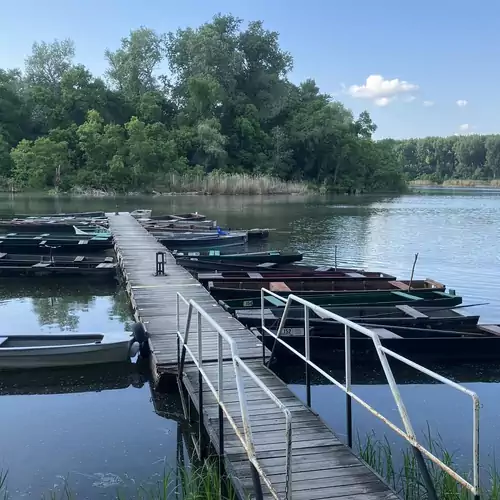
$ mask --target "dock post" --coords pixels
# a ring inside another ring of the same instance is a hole
[[[165,252],[158,251],[157,253],[156,251],[156,270],[155,275],[157,276],[161,275],[165,275]]]
[[[253,484],[254,486],[255,500],[263,500],[263,495],[262,486],[260,481],[260,477],[258,472],[254,465],[250,463],[251,472]]]
[[[198,345],[199,366],[198,375],[198,407],[199,411],[198,426],[198,431],[199,439],[198,443],[199,449],[199,457],[202,461],[205,455],[204,450],[204,443],[203,434],[204,430],[203,403],[203,376],[201,370],[203,369],[202,326],[202,318],[200,313],[198,310],[197,315],[197,323]]]
[[[351,376],[352,378],[351,369],[351,334],[349,326],[345,325],[345,375],[346,397],[346,416],[347,438],[347,444],[351,449],[353,444],[352,427],[352,398],[349,393],[351,390]]]

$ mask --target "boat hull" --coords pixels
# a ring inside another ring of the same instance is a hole
[[[235,253],[221,252],[217,251],[181,252],[174,252],[174,256],[176,259],[183,258],[199,258],[208,261],[241,262],[259,264],[266,263],[289,264],[302,260],[303,255],[299,253],[284,253],[276,251],[265,252]]]

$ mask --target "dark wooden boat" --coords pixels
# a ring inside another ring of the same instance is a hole
[[[249,297],[256,294],[256,290],[267,288],[282,296],[296,293],[305,298],[325,293],[373,291],[385,290],[394,291],[400,290],[410,292],[424,290],[445,291],[445,285],[429,279],[423,280],[413,280],[409,289],[410,281],[393,281],[382,279],[360,280],[339,279],[333,280],[302,280],[298,279],[294,283],[269,281],[248,281],[234,282],[226,286],[214,285],[208,287],[212,295],[216,300],[223,300]]]
[[[201,258],[204,260],[220,260],[226,262],[236,262],[269,263],[275,263],[286,264],[301,261],[304,254],[289,252],[274,251],[254,252],[249,252],[237,253],[214,249],[215,250],[187,252],[173,251],[174,258]]]
[[[52,257],[47,249],[44,253],[36,254],[26,254],[0,253],[0,267],[5,267],[11,265],[32,265],[41,262],[52,262],[52,263],[60,266],[69,265],[78,265],[83,268],[87,266],[96,265],[103,263],[114,263],[115,261],[113,256],[64,255],[52,255]]]
[[[170,249],[208,248],[217,247],[244,245],[247,241],[247,236],[243,233],[236,233],[224,235],[217,234],[197,233],[171,233],[170,237],[166,237],[165,235],[158,239],[163,245]]]
[[[376,316],[377,312],[370,315],[364,308],[352,308],[353,315],[347,318],[359,324],[365,324],[391,326],[403,326],[424,329],[430,328],[439,329],[469,328],[475,326],[479,320],[479,316],[465,316],[452,310],[439,310],[434,313],[431,308],[420,311],[412,307],[403,304],[397,314],[384,308],[375,308],[386,310],[381,316]],[[310,325],[318,335],[344,335],[345,328],[343,324],[330,319],[322,319],[317,317],[310,317]],[[261,310],[243,310],[235,313],[237,319],[249,328],[261,326]],[[304,329],[303,308],[290,312],[285,324],[286,329]],[[277,329],[280,322],[283,310],[277,310],[265,309],[265,326],[270,329]],[[352,337],[364,336],[362,334],[353,330]],[[344,312],[346,308],[338,308],[331,311]]]
[[[45,233],[54,234],[52,233],[76,234],[75,228],[81,231],[92,233],[103,232],[106,228],[100,224],[92,223],[58,222],[57,221],[51,222],[27,222],[5,221],[0,221],[0,231],[6,233],[38,234]]]
[[[361,306],[378,306],[413,305],[417,307],[450,307],[462,304],[462,297],[438,291],[430,290],[413,290],[409,293],[398,291],[372,291],[356,293],[354,292],[345,293],[325,294],[313,296],[308,296],[307,300],[314,304],[327,308],[332,307],[341,307],[354,305]],[[227,311],[232,312],[238,309],[261,308],[261,296],[260,294],[240,299],[231,299],[219,302]],[[284,308],[286,303],[270,295],[264,295],[264,301],[265,307],[273,306],[271,307]]]
[[[178,226],[161,228],[163,227],[153,227],[145,225],[144,227],[160,240],[165,232],[184,233],[196,233],[209,231],[214,233],[220,228],[214,227],[200,227],[199,225],[195,227]],[[266,239],[269,235],[269,229],[253,229],[249,230],[237,229],[235,230],[223,229],[223,231],[228,232],[246,233],[248,240],[259,240]]]
[[[81,253],[98,252],[103,252],[112,248],[112,240],[87,239],[73,240],[49,239],[41,239],[37,240],[29,239],[25,240],[5,239],[0,239],[0,252],[8,253],[29,254],[45,254],[43,253],[71,254],[80,255]]]
[[[60,233],[53,234],[49,233],[10,233],[0,234],[0,240],[8,240],[22,243],[37,242],[45,240],[51,240],[54,244],[78,241],[83,240],[106,241],[112,241],[112,234],[108,232],[86,233],[77,232],[72,234]]]
[[[78,217],[83,218],[105,218],[105,212],[101,211],[94,211],[92,212],[70,212],[46,214],[40,214],[36,215],[30,214],[18,214],[14,217],[19,218],[27,219],[50,218]]]
[[[257,263],[249,262],[230,261],[220,260],[214,260],[192,257],[188,258],[178,257],[176,263],[194,272],[212,272],[233,271],[254,272],[259,273],[264,272],[269,273],[298,272],[300,273],[305,272],[363,272],[358,269],[344,268],[336,268],[329,266],[313,266],[289,264],[283,264],[272,262]]]
[[[392,326],[375,325],[368,327],[379,334],[382,345],[405,357],[416,361],[453,362],[494,361],[500,360],[500,326],[495,324],[478,324],[472,327],[449,330]],[[311,359],[317,362],[330,362],[343,361],[345,354],[344,350],[345,342],[343,336],[319,335],[311,328]],[[380,362],[371,339],[367,337],[356,337],[351,340],[352,358],[352,364],[365,364],[370,363],[380,367]],[[276,343],[275,351],[276,357],[292,360],[299,359],[285,347],[278,343],[269,335],[260,335],[264,340],[264,344],[271,350]],[[303,354],[305,353],[303,329],[301,334],[283,335],[282,339],[292,347]]]
[[[158,215],[149,217],[151,220],[168,221],[184,220],[195,221],[202,221],[206,220],[206,216],[202,214],[199,214],[196,212],[192,213],[177,214],[163,215]]]
[[[250,282],[261,284],[258,288],[274,286],[276,287],[277,283],[284,283],[294,285],[298,283],[305,287],[314,286],[318,283],[320,283],[336,280],[367,281],[396,280],[394,276],[379,272],[361,271],[357,270],[353,271],[328,270],[324,271],[299,271],[284,271],[276,273],[263,271],[259,272],[232,272],[230,271],[218,273],[198,273],[197,278],[203,285],[236,284],[244,284]]]
[[[78,275],[88,277],[111,278],[116,276],[117,265],[111,257],[111,262],[105,258],[98,261],[96,259],[86,260],[84,256],[72,257],[73,260],[67,259],[50,258],[50,257],[39,259],[35,262],[28,259],[24,256],[24,260],[9,260],[8,255],[0,254],[0,276],[35,276],[58,275]],[[10,256],[15,258],[20,256]]]

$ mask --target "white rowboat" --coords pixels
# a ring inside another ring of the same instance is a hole
[[[33,334],[0,336],[0,370],[42,368],[68,366],[73,366],[126,361],[137,352],[138,347],[130,333],[125,332],[111,333],[70,333],[44,334]],[[136,349],[131,349],[134,342]]]

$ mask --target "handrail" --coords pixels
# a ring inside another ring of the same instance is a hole
[[[233,338],[198,304],[193,300],[186,300],[181,293],[177,292],[176,298],[177,336],[182,347],[179,370],[179,377],[183,374],[186,352],[187,352],[212,393],[246,452],[249,460],[268,488],[273,497],[278,500],[279,497],[272,484],[260,465],[256,455],[248,409],[244,383],[241,371],[242,369],[283,413],[285,417],[285,439],[286,443],[285,466],[285,500],[292,500],[292,463],[291,459],[292,445],[292,418],[291,413],[288,409],[239,356],[238,348]],[[240,406],[244,435],[242,435],[224,402],[224,379],[223,372],[224,368],[223,345],[223,340],[229,344]],[[213,385],[203,367],[202,317],[217,331],[218,347],[218,353],[217,390]],[[193,311],[197,313],[198,352],[199,361],[188,345],[189,336]],[[180,299],[188,306],[184,336],[180,333]],[[199,408],[201,415],[203,409]],[[201,385],[198,391],[202,391]]]
[[[265,288],[261,288],[261,329],[275,339],[271,355],[272,358],[277,341],[336,386],[382,421],[420,452],[472,493],[475,499],[479,499],[479,398],[476,393],[390,350],[382,345],[378,334],[363,326],[336,314],[293,294],[283,297]],[[387,355],[471,397],[473,405],[473,477],[472,484],[447,465],[422,445],[418,441],[387,358]],[[371,338],[382,366],[385,375],[404,425],[404,431],[351,391],[351,328]],[[309,310],[319,314],[323,318],[329,318],[345,325],[345,386],[310,360]],[[280,338],[287,318],[289,309],[292,302],[296,302],[304,306],[304,323],[305,355],[303,355]],[[265,326],[265,310],[264,303],[266,293],[286,303],[276,335]],[[423,473],[430,480],[425,464],[417,454],[417,459],[424,468]]]

